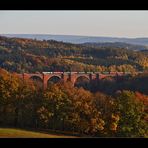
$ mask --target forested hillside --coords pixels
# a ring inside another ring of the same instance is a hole
[[[129,71],[133,72],[138,71],[148,71],[148,57],[147,50],[138,51],[133,49],[128,49],[123,47],[105,46],[91,46],[79,44],[74,44],[59,42],[51,40],[46,41],[42,41],[27,39],[12,38],[0,37],[0,117],[0,126],[28,128],[51,130],[58,130],[64,132],[68,132],[72,134],[76,133],[82,136],[83,135],[99,137],[148,137],[147,129],[148,113],[147,104],[148,106],[148,90],[147,85],[148,81],[147,72],[136,75],[130,75],[120,79],[108,77],[99,81],[90,81],[92,82],[78,81],[74,88],[71,82],[62,83],[61,81],[55,84],[50,82],[46,90],[39,86],[37,81],[27,80],[20,79],[14,72],[20,73],[27,72],[60,71]]]
[[[87,42],[89,43],[85,42],[87,43],[81,44],[83,45],[91,47],[100,47],[98,48],[102,47],[106,47],[117,48],[123,48],[133,50],[148,50],[148,47],[146,46],[138,45],[130,44],[122,42],[115,42],[111,43],[109,42],[101,43],[97,43]]]
[[[83,44],[75,44],[60,42],[52,40],[44,40],[42,41],[30,39],[12,38],[2,37],[1,35],[0,40],[0,67],[12,72],[12,71],[20,73],[27,72],[31,72],[54,71],[132,71],[130,72],[139,71],[146,71],[148,68],[148,57],[147,50],[137,51],[137,45],[135,51],[133,47],[130,46],[130,50],[121,45],[116,47],[112,46],[90,46]]]

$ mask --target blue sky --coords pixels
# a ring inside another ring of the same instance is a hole
[[[148,37],[148,11],[78,11],[74,10],[76,11],[0,11],[0,34],[5,34],[3,33],[11,34],[9,33],[24,34],[22,33],[29,34],[51,34],[74,35],[79,35],[98,36],[102,36],[125,37]]]

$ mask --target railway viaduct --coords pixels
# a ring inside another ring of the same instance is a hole
[[[88,79],[88,81],[92,81],[93,80],[98,81],[107,77],[113,77],[117,78],[122,77],[128,75],[130,75],[130,73],[118,72],[105,72],[101,73],[97,72],[44,72],[40,73],[27,73],[19,74],[17,75],[25,80],[27,80],[32,79],[32,80],[36,79],[36,78],[42,82],[44,90],[45,89],[46,89],[48,85],[48,83],[51,79],[55,78],[59,80],[57,81],[61,81],[65,82],[68,81],[72,82],[73,86],[74,85],[78,78],[82,77],[86,79]]]

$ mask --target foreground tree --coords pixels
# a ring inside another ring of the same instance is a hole
[[[120,114],[120,117],[118,131],[116,135],[120,137],[147,137],[148,135],[147,131],[148,131],[147,123],[145,119],[146,114],[145,114],[144,110],[144,106],[143,102],[139,101],[136,97],[135,93],[130,91],[123,91],[117,94],[118,107],[117,108]]]
[[[42,123],[43,127],[55,129],[60,129],[64,128],[64,123],[67,117],[69,104],[70,100],[68,99],[66,94],[55,84],[51,85],[44,93],[44,94],[41,108],[39,108],[38,112],[40,119],[40,120]]]
[[[98,93],[94,94],[94,103],[97,109],[97,110],[101,112],[101,116],[105,123],[103,133],[102,131],[102,136],[115,136],[115,135],[117,131],[119,119],[120,119],[118,111],[116,109],[117,104],[115,99],[112,97],[108,95],[102,94],[104,93],[96,92]]]
[[[21,79],[16,76],[18,75],[8,73],[7,71],[1,70],[0,77],[0,84],[1,82],[0,89],[0,124],[5,126],[6,125],[17,126],[22,127],[27,126],[31,126],[35,125],[35,121],[32,121],[36,119],[35,113],[36,115],[36,109],[39,104],[39,100],[42,98],[40,94],[41,94],[35,86],[31,81],[24,81]]]
[[[104,121],[101,117],[101,113],[97,110],[93,102],[93,96],[90,92],[85,90],[82,88],[78,89],[73,87],[69,84],[55,84],[48,88],[48,89],[44,94],[44,98],[42,106],[38,111],[38,113],[40,117],[41,122],[42,122],[44,127],[48,128],[72,131],[73,132],[77,132],[81,134],[95,135],[95,134],[99,132],[100,133],[103,131],[104,127]]]

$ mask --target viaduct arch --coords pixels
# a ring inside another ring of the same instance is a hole
[[[56,79],[55,83],[60,81],[62,82],[71,81],[73,85],[77,82],[78,79],[82,77],[87,79],[89,82],[93,80],[98,81],[102,79],[104,79],[108,77],[114,77],[116,78],[125,76],[130,74],[131,73],[117,72],[106,72],[102,73],[96,72],[92,73],[94,72],[44,72],[40,73],[33,73],[35,74],[27,73],[19,74],[17,75],[25,80],[27,80],[31,79],[36,78],[41,80],[43,84],[43,88],[46,89],[48,85],[48,83],[52,80],[54,79],[52,78],[56,78]]]
[[[59,76],[55,75],[50,77],[49,78],[47,81],[47,86],[53,83],[56,83],[62,81],[62,78]]]

